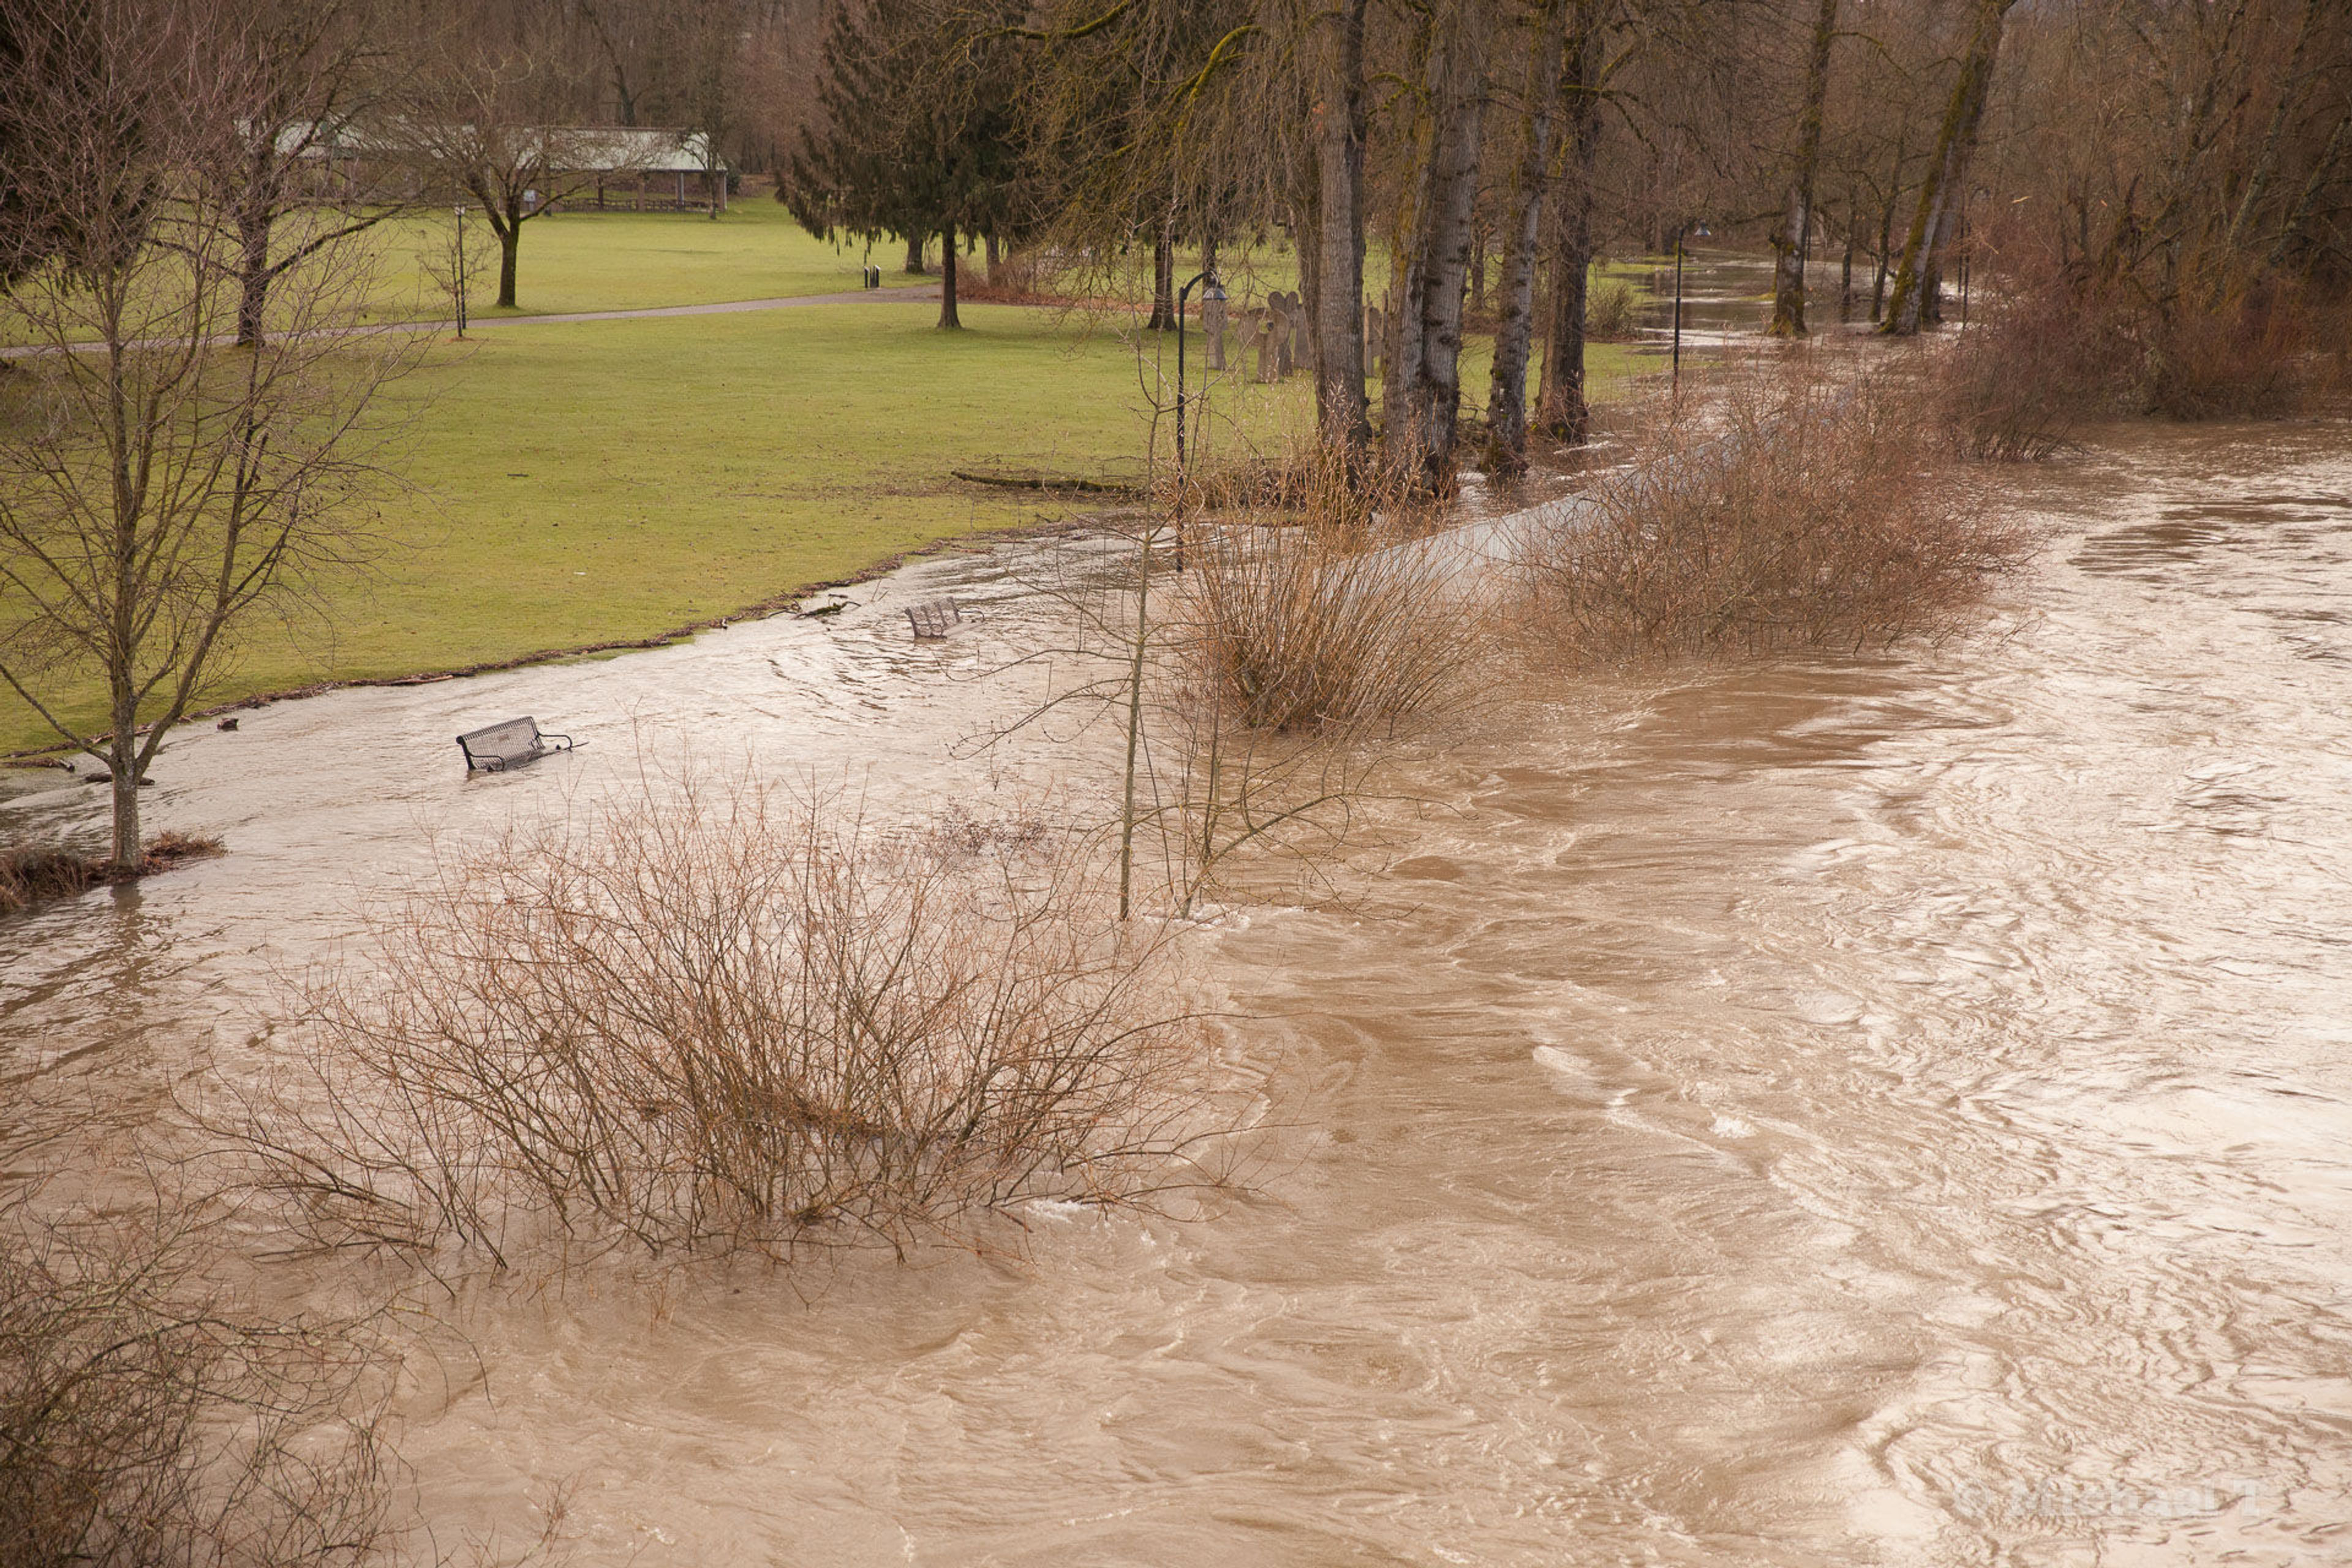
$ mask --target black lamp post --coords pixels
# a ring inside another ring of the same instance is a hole
[[[1186,381],[1185,326],[1187,303],[1191,289],[1205,280],[1207,286],[1202,292],[1203,303],[1223,302],[1228,298],[1213,268],[1205,268],[1181,286],[1178,300],[1178,395],[1175,409],[1175,451],[1178,489],[1175,553],[1175,569],[1183,569],[1183,515],[1186,480],[1188,477],[1185,416],[1187,400]]]
[[[1683,317],[1684,241],[1685,235],[1702,238],[1711,237],[1711,232],[1704,223],[1694,225],[1686,223],[1677,230],[1675,242],[1675,292],[1671,384],[1674,394],[1678,398]]]
[[[453,209],[456,224],[454,284],[457,338],[463,340],[467,323],[467,290],[466,241],[466,221],[467,209],[465,204],[457,203]]]
[[[1178,396],[1175,411],[1175,439],[1176,458],[1180,484],[1186,472],[1185,416],[1186,393],[1185,313],[1190,289],[1206,280],[1207,286],[1202,292],[1203,303],[1225,301],[1227,295],[1212,269],[1205,269],[1182,285],[1179,291],[1178,310]]]

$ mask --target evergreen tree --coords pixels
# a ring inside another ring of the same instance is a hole
[[[829,26],[817,90],[822,120],[803,132],[777,193],[809,232],[828,240],[899,237],[908,241],[911,272],[918,269],[922,243],[934,234],[942,240],[942,328],[957,328],[957,256],[963,243],[985,237],[1010,243],[1024,231],[1018,121],[999,56],[1005,47],[980,19],[961,12],[954,21],[927,0],[877,0],[868,6],[843,5]]]

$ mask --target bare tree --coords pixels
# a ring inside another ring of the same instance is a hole
[[[1918,205],[1895,271],[1884,331],[1899,336],[1916,333],[1924,320],[1937,319],[1943,256],[1955,238],[1967,195],[1969,164],[1973,157],[2007,17],[2017,0],[1976,0],[1960,66],[1919,196]]]
[[[445,185],[472,195],[501,247],[498,306],[516,307],[519,247],[523,225],[632,160],[638,136],[580,128],[576,123],[580,80],[563,33],[543,8],[527,5],[509,14],[461,18],[425,46],[430,56],[411,101],[391,133],[401,150]]]
[[[1552,220],[1557,237],[1551,259],[1551,308],[1536,425],[1545,433],[1573,446],[1587,440],[1591,418],[1585,381],[1586,294],[1594,251],[1593,214],[1600,146],[1600,109],[1609,68],[1603,58],[1604,34],[1613,0],[1570,0],[1573,18],[1560,61],[1564,142],[1559,197]]]
[[[1365,37],[1366,0],[1341,0],[1340,4],[1310,18],[1314,96],[1312,113],[1318,177],[1316,194],[1317,229],[1310,265],[1301,268],[1309,281],[1318,349],[1316,388],[1318,427],[1325,441],[1355,454],[1366,450],[1370,437],[1363,370],[1364,171],[1366,128]]]
[[[1837,31],[1839,0],[1820,0],[1810,44],[1807,72],[1799,110],[1797,135],[1783,222],[1773,238],[1776,258],[1773,313],[1768,330],[1773,336],[1805,336],[1805,267],[1813,228],[1815,185],[1824,121],[1832,52]]]
[[[1526,87],[1522,100],[1522,150],[1510,194],[1510,216],[1505,242],[1500,293],[1501,308],[1490,382],[1486,463],[1490,470],[1507,477],[1526,469],[1527,417],[1526,380],[1533,327],[1535,281],[1559,87],[1559,75],[1571,7],[1568,0],[1540,0],[1531,27]]]
[[[114,788],[113,867],[134,871],[142,860],[137,784],[254,615],[351,555],[352,507],[372,478],[369,412],[378,389],[418,352],[414,339],[355,333],[373,264],[357,235],[309,248],[276,278],[273,310],[281,325],[267,342],[231,350],[246,257],[237,211],[218,202],[205,173],[236,141],[235,100],[184,67],[213,43],[221,13],[139,0],[32,0],[58,26],[35,30],[19,57],[0,64],[2,181],[32,184],[57,218],[47,256],[0,298],[0,332],[29,346],[0,381],[0,678],[72,747],[107,767]],[[85,31],[87,47],[58,52],[69,23]]]
[[[1484,5],[1465,3],[1446,9],[1435,23],[1425,68],[1430,122],[1428,147],[1421,175],[1412,252],[1397,300],[1396,343],[1384,405],[1391,460],[1404,466],[1441,495],[1450,489],[1460,401],[1459,369],[1464,298],[1470,259],[1472,222],[1483,145],[1487,23]]]
[[[372,1],[221,0],[209,33],[214,52],[193,66],[219,91],[229,135],[213,163],[211,197],[234,213],[239,235],[237,342],[251,346],[268,331],[268,295],[274,281],[317,253],[406,210],[384,190],[357,188],[337,180],[331,163],[347,131],[380,106],[389,73],[385,52],[373,31]]]

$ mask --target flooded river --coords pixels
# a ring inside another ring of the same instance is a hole
[[[2352,1559],[2352,429],[2314,424],[2111,431],[2082,457],[2011,480],[2054,533],[2042,562],[2003,589],[1994,631],[1963,646],[1871,661],[1783,661],[1573,693],[1431,766],[1414,787],[1460,809],[1430,815],[1391,873],[1345,910],[1254,908],[1202,931],[1202,963],[1237,1013],[1230,1048],[1278,1086],[1291,1133],[1253,1195],[1202,1224],[1039,1215],[1030,1258],[856,1259],[807,1284],[777,1274],[468,1297],[445,1311],[474,1356],[415,1392],[402,1447],[442,1541],[522,1518],[534,1489],[568,1476],[579,1561],[598,1564],[2284,1563]],[[878,797],[988,802],[1045,778],[1045,751],[974,757],[958,743],[1018,696],[971,677],[1046,622],[1011,552],[931,562],[865,591],[838,623],[770,620],[625,658],[286,704],[176,742],[160,768],[150,823],[220,833],[230,858],[0,924],[0,1033],[14,1167],[34,1169],[94,1125],[136,1126],[185,1075],[268,1071],[268,973],[315,956],[370,882],[419,863],[429,831],[484,827],[626,777],[639,755],[857,773]],[[451,734],[525,710],[592,744],[505,778],[462,780]],[[100,790],[11,778],[0,826],[97,834]],[[892,605],[945,590],[979,608],[978,626],[943,647],[913,646]]]

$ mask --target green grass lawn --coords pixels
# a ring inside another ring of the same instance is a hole
[[[520,226],[517,314],[548,314],[723,302],[858,289],[866,251],[856,244],[840,248],[807,235],[778,202],[761,195],[739,199],[716,221],[704,213],[642,213],[569,209],[531,218]],[[451,217],[441,213],[388,224],[379,310],[386,319],[447,316],[448,299],[429,270],[447,247]],[[470,222],[467,244],[473,309],[483,318],[508,313],[494,310],[499,255],[496,238],[477,215]],[[890,286],[936,280],[903,274],[904,245],[884,244],[870,255]]]
[[[723,302],[851,291],[861,288],[862,247],[839,248],[807,235],[774,200],[763,196],[739,202],[716,222],[702,213],[559,212],[530,219],[520,227],[516,310],[495,310],[499,250],[495,237],[476,213],[467,225],[468,299],[476,320]],[[383,222],[362,242],[373,254],[374,273],[365,294],[367,319],[378,321],[446,320],[454,312],[446,284],[436,279],[434,268],[446,267],[454,218],[445,208]],[[901,273],[904,246],[885,246],[872,255],[890,287],[937,280]],[[33,342],[9,312],[0,310],[0,347]],[[209,328],[225,332],[232,328],[231,302],[225,295]],[[278,241],[281,249],[296,242],[299,224],[290,221]],[[185,316],[173,316],[167,326],[174,333],[185,331]],[[94,340],[94,326],[70,335]]]
[[[1014,527],[1101,501],[975,486],[951,477],[954,468],[1021,468],[1117,479],[1139,477],[1148,451],[1169,452],[1168,420],[1153,420],[1147,389],[1173,366],[1172,345],[1154,336],[1142,350],[1106,331],[1089,336],[1049,311],[968,305],[963,333],[940,333],[925,304],[872,302],[721,316],[544,324],[446,345],[385,405],[408,419],[400,465],[413,490],[387,498],[377,559],[366,576],[327,584],[324,619],[289,630],[260,622],[210,694],[214,701],[330,679],[394,676],[655,634],[864,568],[948,535]],[[1210,391],[1207,450],[1213,461],[1276,449],[1312,417],[1309,378],[1259,387],[1229,372]],[[27,708],[0,694],[0,752],[38,745],[49,739]],[[1483,403],[1491,345],[1476,338],[1465,357],[1465,402]],[[1628,369],[1623,349],[1595,344],[1591,363],[1601,395]],[[67,704],[85,722],[98,710],[94,684]],[[1197,336],[1188,363],[1197,378],[1204,363]]]

